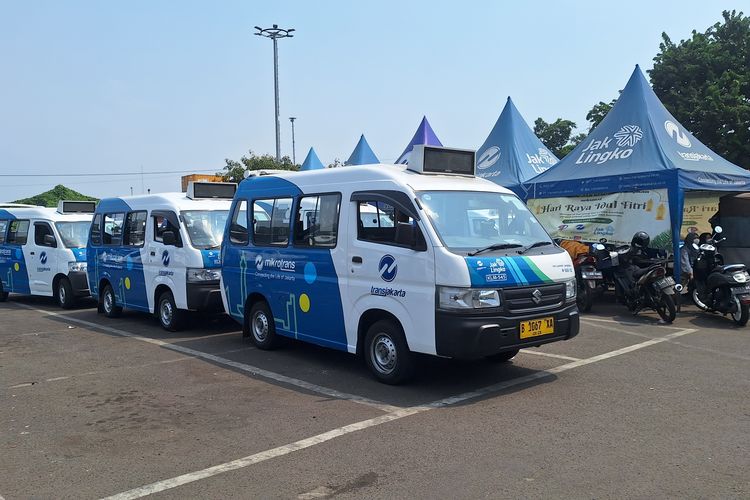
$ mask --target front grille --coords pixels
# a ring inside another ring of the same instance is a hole
[[[515,313],[524,313],[549,309],[561,306],[565,298],[565,284],[553,284],[549,285],[531,286],[529,287],[505,289],[501,290],[503,297],[503,302],[508,312]],[[539,290],[538,301],[534,300],[534,291]]]

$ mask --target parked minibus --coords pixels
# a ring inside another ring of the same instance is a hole
[[[72,307],[77,299],[89,295],[89,288],[86,276],[86,238],[96,203],[88,201],[59,201],[58,209],[8,203],[0,205],[0,301],[6,301],[9,293],[54,297],[59,305],[66,309]]]
[[[187,193],[167,193],[104,199],[99,203],[90,228],[87,251],[88,273],[92,296],[98,300],[98,311],[109,317],[119,316],[124,307],[155,314],[164,329],[175,332],[184,326],[188,311],[222,312],[222,304],[219,287],[221,270],[220,250],[225,224],[236,187],[234,183],[193,182],[188,185]]]
[[[254,176],[242,181],[235,196],[222,245],[222,297],[226,311],[243,326],[243,331],[260,349],[272,349],[282,336],[362,355],[376,378],[385,383],[401,383],[413,373],[413,352],[453,358],[509,360],[523,348],[569,339],[579,332],[575,276],[570,256],[556,245],[520,199],[510,191],[474,175],[474,152],[418,145],[413,152],[409,165],[378,165]]]

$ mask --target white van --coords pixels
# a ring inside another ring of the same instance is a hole
[[[90,229],[87,252],[89,281],[92,295],[99,303],[99,311],[110,317],[117,317],[124,307],[156,314],[164,329],[175,331],[184,326],[187,311],[222,312],[219,284],[221,271],[220,248],[232,198],[236,190],[236,183],[195,182],[188,185],[187,193],[167,193],[104,199],[99,203]]]
[[[77,298],[88,296],[89,290],[86,274],[86,240],[96,203],[87,201],[60,201],[57,209],[14,204],[0,204],[0,301],[6,301],[9,293],[55,297],[60,306],[67,309],[73,306]]]
[[[447,357],[509,360],[522,348],[573,338],[579,329],[574,270],[569,255],[555,244],[517,195],[491,182],[474,176],[474,152],[421,146],[415,148],[409,166],[379,165],[249,177],[239,185],[222,246],[222,296],[226,310],[261,349],[272,348],[280,335],[363,355],[374,375],[383,382],[399,383],[411,375],[413,351]]]

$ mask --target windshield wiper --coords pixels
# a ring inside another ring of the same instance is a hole
[[[522,247],[522,245],[514,243],[496,243],[483,248],[481,248],[467,254],[469,256],[474,256],[487,251],[514,248]]]
[[[539,241],[525,247],[521,250],[518,251],[518,255],[523,254],[529,250],[533,248],[535,248],[543,246],[551,245],[552,243],[548,241]]]

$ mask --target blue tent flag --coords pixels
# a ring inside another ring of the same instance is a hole
[[[704,145],[682,126],[667,110],[650,87],[638,65],[615,105],[588,137],[554,167],[536,177],[527,186],[530,198],[547,198],[628,192],[643,190],[668,189],[672,237],[674,254],[679,256],[679,238],[683,214],[684,192],[688,190],[717,191],[750,191],[750,172],[727,161]],[[675,274],[679,278],[680,262],[675,258]]]
[[[345,165],[355,165],[376,164],[381,163],[366,140],[364,135],[361,136],[355,148],[349,158],[345,163]]]
[[[438,138],[427,120],[426,116],[424,116],[418,127],[413,137],[398,159],[396,163],[401,164],[408,164],[409,155],[415,145],[422,145],[442,146],[442,144]]]
[[[325,167],[320,160],[317,155],[313,148],[311,147],[302,165],[301,166],[300,171],[304,171],[321,169],[325,168]]]
[[[544,172],[559,161],[556,157],[539,139],[525,121],[509,96],[506,104],[494,126],[482,146],[477,150],[476,161],[476,175],[490,180],[502,186],[512,190],[521,197],[525,197],[524,183]]]

